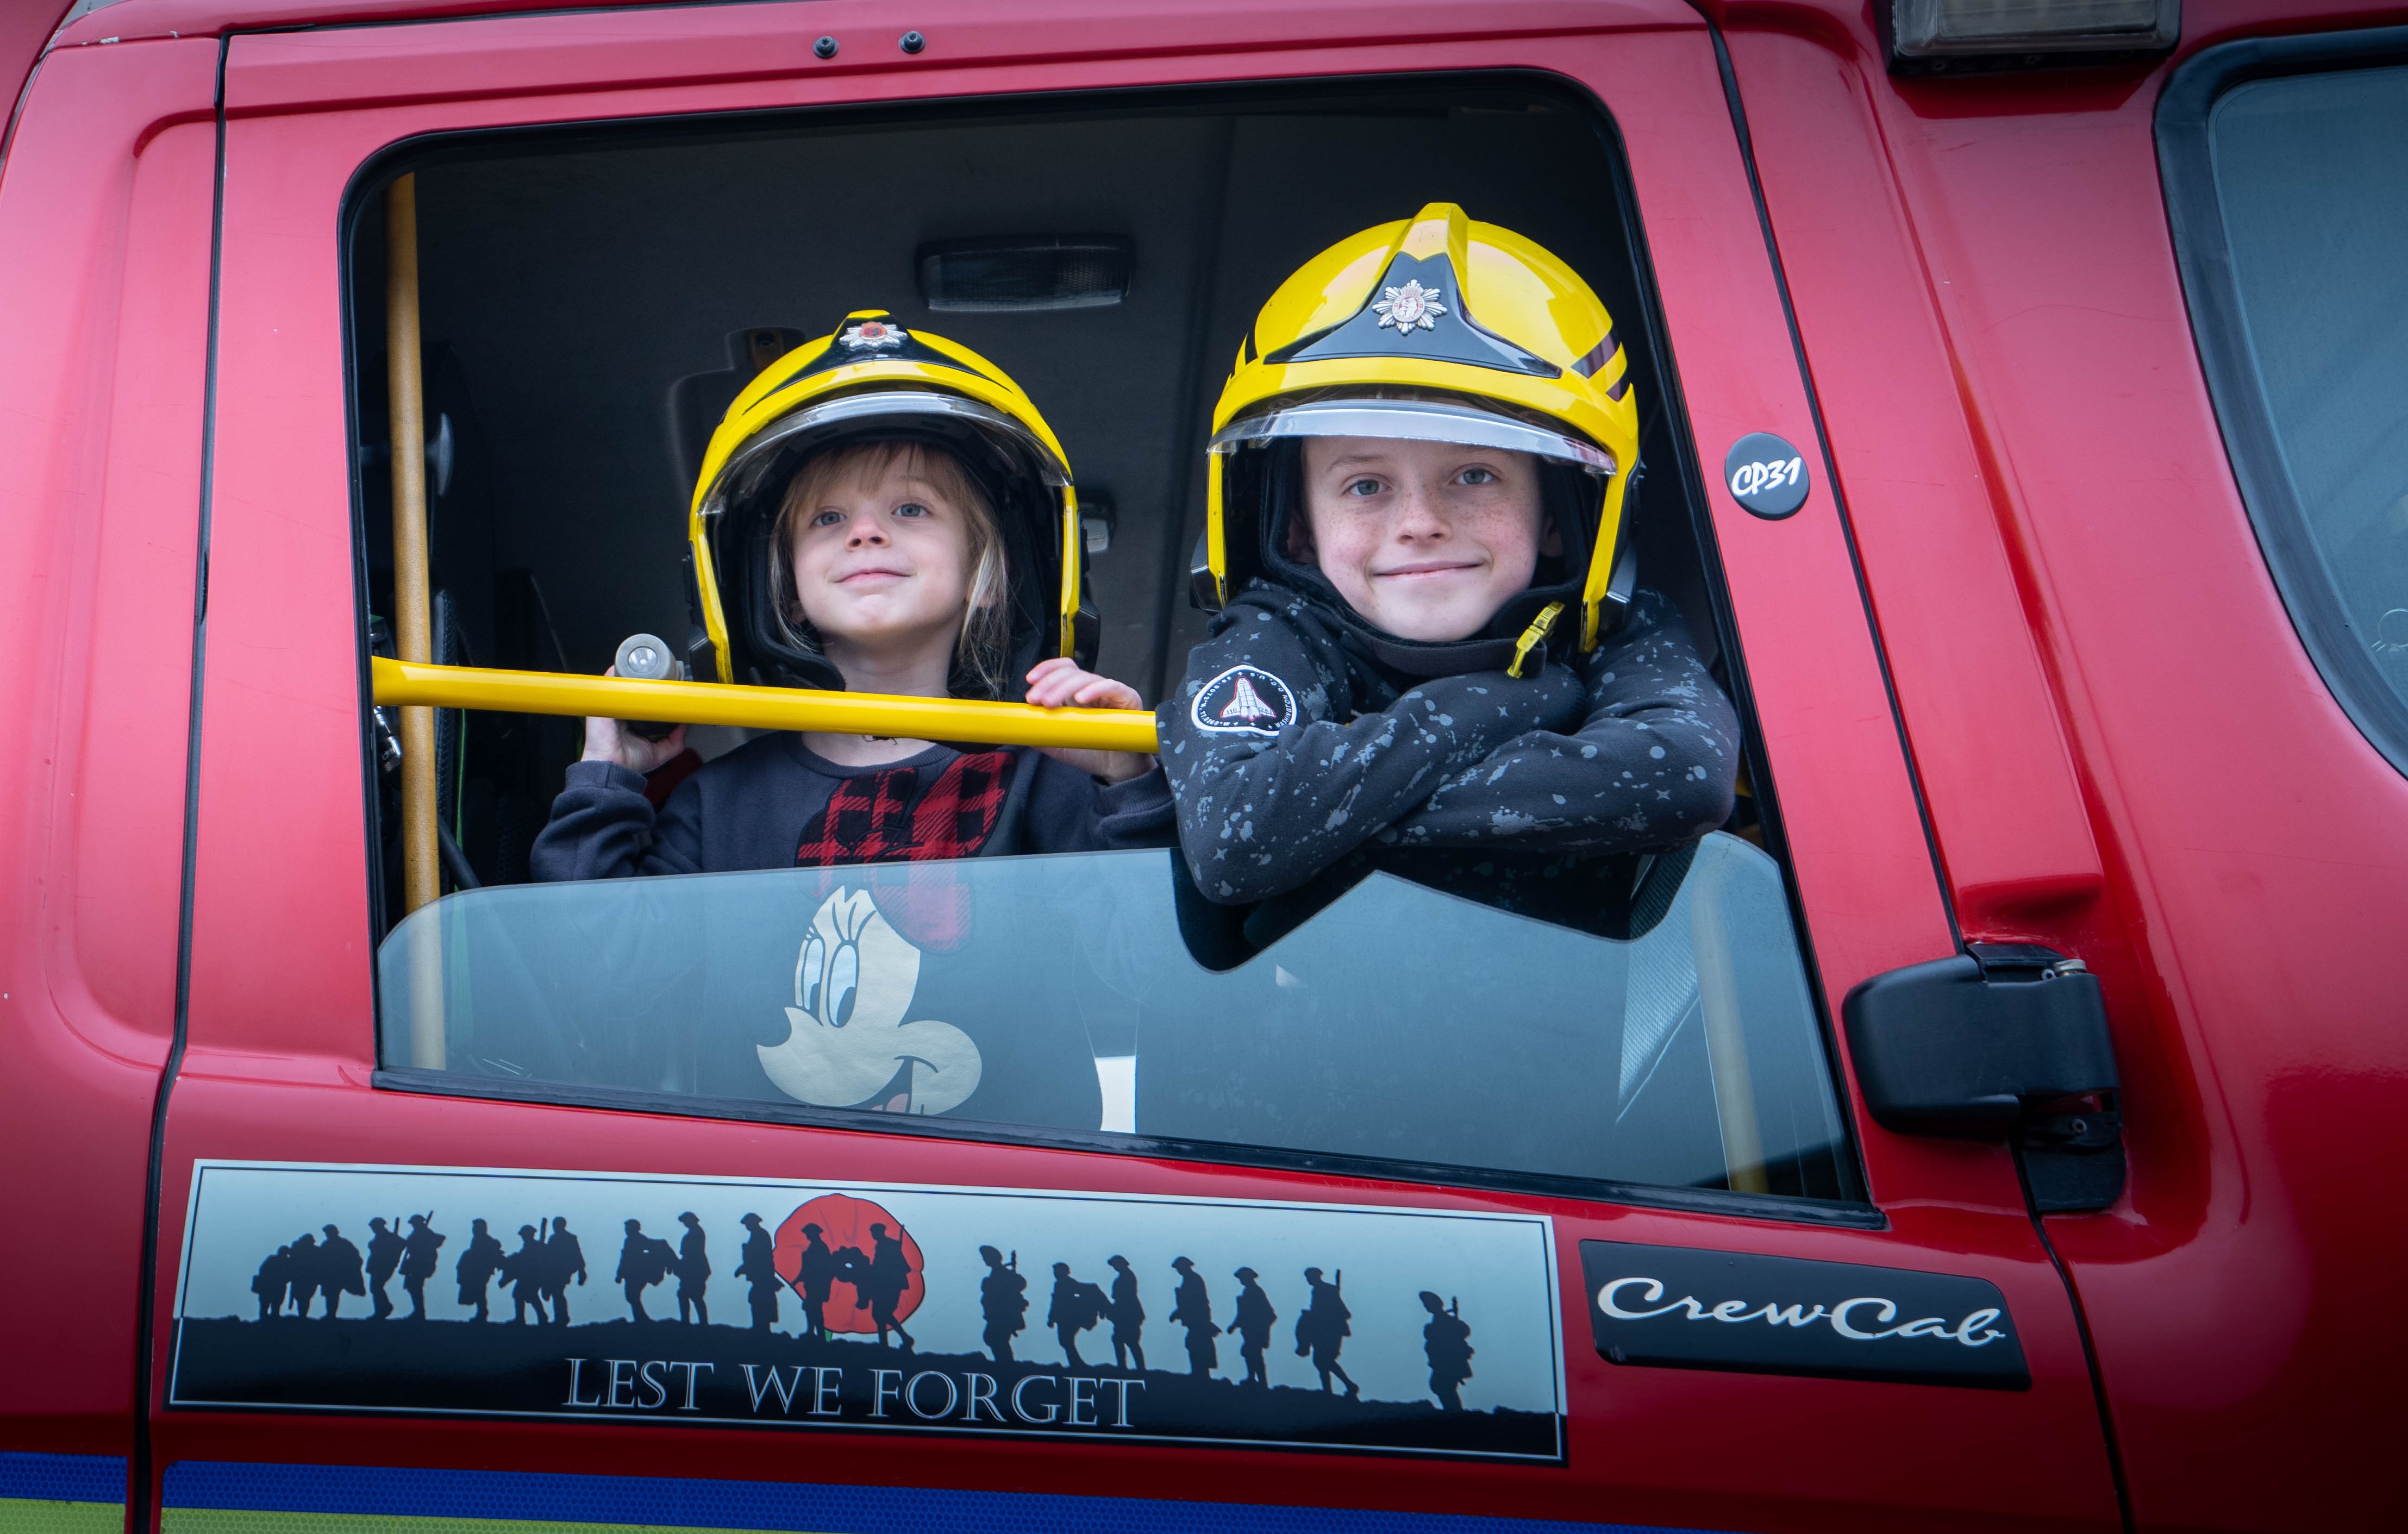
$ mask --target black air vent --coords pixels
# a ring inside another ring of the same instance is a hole
[[[1127,293],[1131,265],[1131,242],[1119,237],[1049,237],[1038,236],[952,241],[923,247],[917,261],[923,300],[930,309],[942,312],[982,312],[1080,308],[1119,304]]]

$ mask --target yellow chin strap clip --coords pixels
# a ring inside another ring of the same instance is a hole
[[[1556,600],[1543,608],[1526,629],[1516,643],[1513,658],[1508,667],[1508,675],[1516,680],[1524,679],[1526,666],[1531,654],[1542,646],[1553,626],[1564,609],[1565,603]]]

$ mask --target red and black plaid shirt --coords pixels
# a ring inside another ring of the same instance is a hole
[[[798,867],[962,858],[977,853],[996,829],[1006,796],[1012,762],[1011,753],[998,750],[957,756],[923,789],[918,789],[920,768],[899,767],[841,779],[823,811],[805,828],[795,860]]]

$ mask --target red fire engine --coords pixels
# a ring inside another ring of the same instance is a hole
[[[35,1528],[431,1527],[1505,1529],[2353,1528],[2400,1525],[2397,1160],[2408,1161],[2408,10],[2359,0],[51,0],[15,7],[0,36],[17,92],[0,181],[0,1137],[11,1171],[0,1199],[0,1524]],[[1611,899],[1549,923],[1380,876],[1279,933],[1222,921],[1166,848],[589,883],[535,882],[529,860],[588,713],[688,722],[706,757],[780,728],[1148,751],[1151,717],[973,702],[924,712],[707,669],[718,598],[686,560],[707,442],[796,348],[935,330],[1007,366],[1060,434],[1064,637],[1153,705],[1173,695],[1220,568],[1211,400],[1274,288],[1333,241],[1448,203],[1555,253],[1608,308],[1640,405],[1627,523],[1638,577],[1683,613],[1745,732],[1739,811],[1700,841],[1618,865]],[[875,1033],[900,1074],[827,1093],[781,1051],[853,1049]]]

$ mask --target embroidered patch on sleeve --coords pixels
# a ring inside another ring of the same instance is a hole
[[[1283,681],[1267,671],[1250,665],[1239,665],[1225,671],[1198,690],[1190,710],[1195,726],[1211,733],[1252,733],[1272,736],[1297,720],[1298,711],[1293,694]]]

